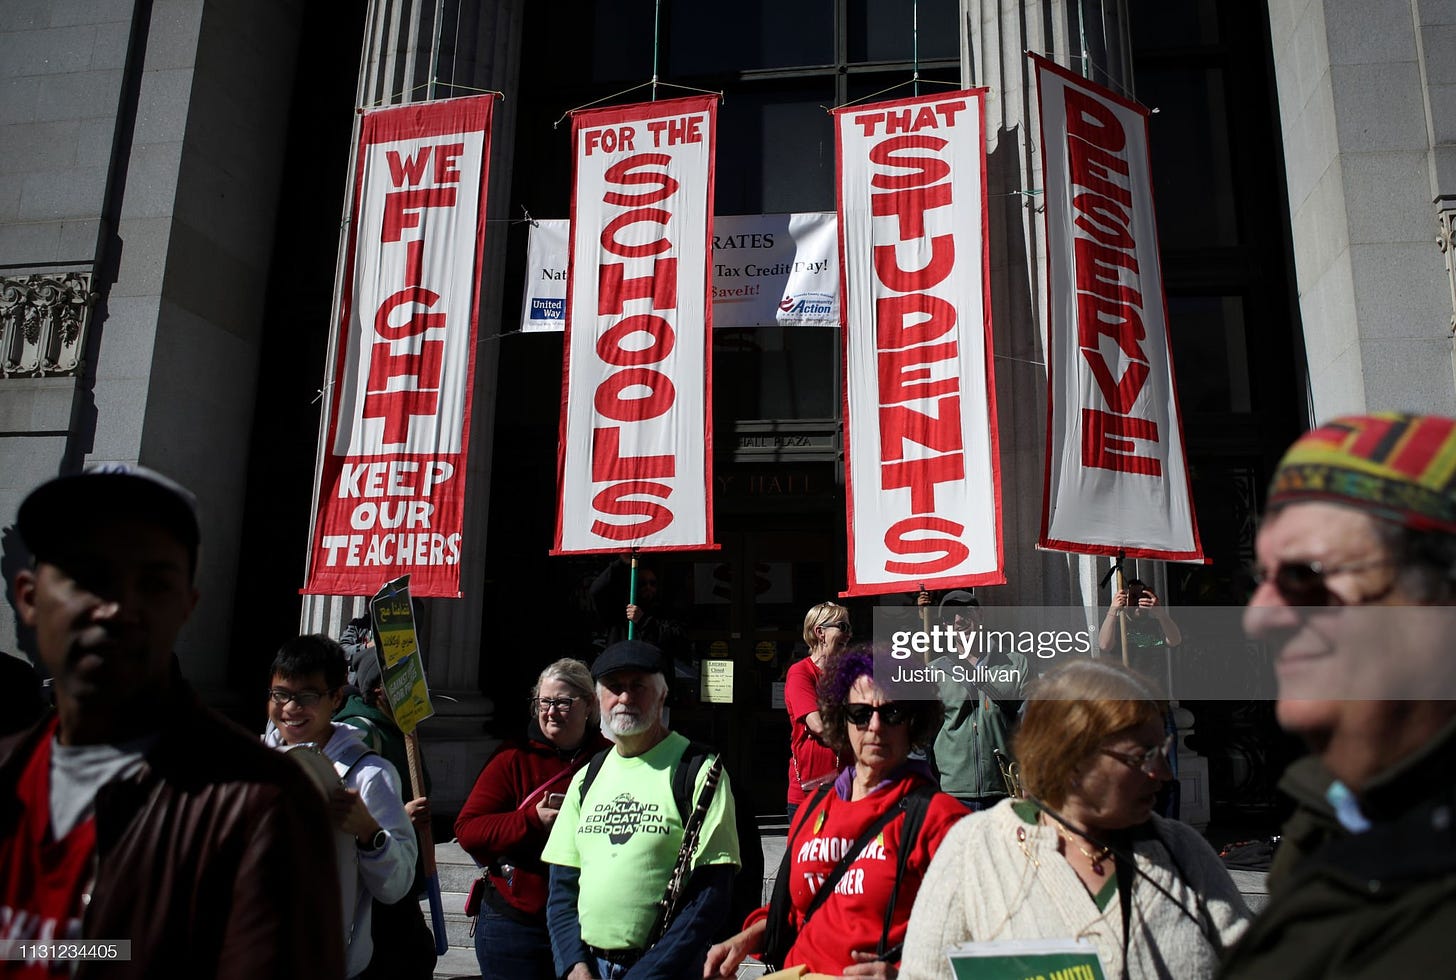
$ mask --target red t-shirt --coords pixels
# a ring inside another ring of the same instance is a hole
[[[880,940],[895,875],[904,820],[898,817],[890,822],[851,864],[835,888],[835,892],[800,930],[783,966],[806,965],[810,972],[839,976],[853,962],[852,951],[874,951]],[[832,789],[813,813],[796,815],[797,835],[793,837],[789,874],[793,924],[802,926],[802,911],[808,907],[819,885],[862,832],[889,808],[898,804],[920,780],[910,777],[857,801],[845,801]],[[916,894],[933,855],[949,829],[970,811],[947,793],[934,794],[908,860],[895,907],[887,945],[892,948],[903,943]],[[767,915],[766,907],[750,915],[746,926]]]
[[[784,699],[791,723],[790,758],[789,762],[787,801],[789,805],[801,804],[812,795],[814,785],[806,791],[804,784],[836,772],[838,767],[836,752],[813,738],[804,722],[807,715],[818,710],[817,685],[823,673],[813,662],[811,657],[805,657],[790,666],[786,675]]]
[[[51,840],[49,803],[51,747],[57,724],[53,719],[22,772],[17,786],[19,815],[16,833],[0,841],[0,939],[51,942],[79,939],[81,935],[82,896],[91,881],[96,840],[94,819],[89,815],[60,840]],[[0,978],[7,980],[29,980],[68,974],[71,963],[40,959],[0,961]]]

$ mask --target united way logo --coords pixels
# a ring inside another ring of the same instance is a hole
[[[671,830],[659,804],[638,802],[630,793],[623,792],[609,802],[596,804],[582,822],[578,833],[589,834],[606,834],[611,844],[620,845],[627,843],[636,834],[667,835]]]

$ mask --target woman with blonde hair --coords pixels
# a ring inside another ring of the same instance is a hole
[[[810,654],[789,666],[785,680],[784,700],[791,724],[787,801],[787,814],[791,823],[797,809],[823,781],[834,778],[838,770],[838,754],[824,739],[824,725],[819,709],[817,689],[830,656],[846,649],[852,635],[847,608],[827,600],[812,607],[804,617],[803,637]]]
[[[544,980],[555,976],[545,913],[548,885],[547,870],[540,857],[572,775],[609,744],[599,731],[595,686],[587,665],[565,657],[547,666],[541,673],[530,698],[531,717],[525,738],[505,742],[485,765],[457,819],[454,830],[460,844],[485,871],[484,894],[475,933],[476,952],[482,976],[510,980]]]
[[[1251,915],[1216,853],[1194,829],[1153,813],[1158,790],[1171,776],[1168,766],[1169,739],[1163,728],[1164,705],[1148,680],[1108,660],[1083,660],[1053,671],[1034,686],[1014,743],[1025,798],[1008,800],[957,825],[942,843],[919,891],[906,936],[904,978],[951,978],[946,947],[966,941],[1086,938],[1095,948],[1108,979],[1213,977],[1221,955],[1247,927]]]

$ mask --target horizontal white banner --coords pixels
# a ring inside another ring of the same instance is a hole
[[[838,326],[840,313],[837,217],[832,211],[786,214],[718,216],[713,219],[712,287],[713,325],[718,328],[773,326]],[[530,227],[525,288],[521,318],[521,332],[561,332],[565,326],[569,220],[543,218]]]

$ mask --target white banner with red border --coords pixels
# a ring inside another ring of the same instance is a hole
[[[558,515],[552,554],[712,548],[710,241],[717,97],[695,97],[573,113],[573,187],[562,405],[558,454]]]
[[[844,298],[845,442],[849,554],[847,595],[1004,583],[998,446],[989,295],[983,88],[835,110],[842,289]]]
[[[415,596],[459,597],[459,567],[482,257],[493,96],[479,96],[366,111],[362,116],[338,323],[337,351],[329,394],[330,416],[322,456],[304,594],[372,596],[383,582],[410,572]]]
[[[1205,561],[1195,519],[1174,376],[1158,247],[1148,147],[1148,109],[1032,54],[1039,94],[1048,267],[1048,428],[1042,528],[1038,547],[1071,552],[1183,561]]]

